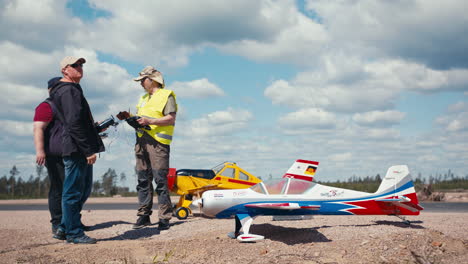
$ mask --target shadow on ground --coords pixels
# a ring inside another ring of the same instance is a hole
[[[116,236],[103,239],[99,239],[98,241],[107,241],[128,240],[134,240],[151,237],[155,235],[159,235],[161,231],[157,229],[157,223],[153,224],[140,229],[131,229],[121,234]],[[110,222],[101,224],[102,225],[108,225],[108,223],[118,222],[122,222],[119,224],[129,224],[131,223],[120,221],[112,221],[114,222]],[[184,223],[182,222],[176,222],[170,224],[171,227],[177,225]]]
[[[378,225],[391,225],[396,227],[414,229],[425,229],[425,227],[417,224],[420,224],[424,222],[422,221],[411,221],[410,224],[400,221],[376,221],[374,222]]]
[[[250,230],[250,233],[261,235],[268,239],[281,242],[289,245],[302,244],[314,242],[328,242],[332,241],[325,236],[316,229],[308,228],[298,228],[278,226],[266,223],[262,224],[253,225]]]
[[[413,221],[412,220],[410,224],[400,221],[388,221],[384,220],[386,221],[376,221],[372,224],[368,224],[354,225],[355,224],[347,225],[332,225],[334,226],[325,225],[317,227],[312,228],[315,229],[330,228],[343,227],[366,227],[382,225],[389,225],[402,228],[417,229],[425,229],[425,227],[416,224],[424,223],[421,221]]]
[[[115,225],[126,224],[131,224],[130,222],[122,221],[108,221],[110,222],[106,222],[94,225],[95,226],[89,226],[90,231],[101,229],[103,229],[111,227]]]

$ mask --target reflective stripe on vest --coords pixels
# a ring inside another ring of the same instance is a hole
[[[160,118],[164,116],[163,111],[166,104],[170,95],[172,95],[175,99],[176,97],[172,90],[160,89],[156,92],[149,99],[149,94],[146,94],[141,97],[137,106],[137,115],[146,117],[151,118]],[[174,126],[164,126],[150,125],[151,130],[141,129],[137,130],[138,137],[141,137],[145,132],[159,142],[163,144],[169,145],[171,143],[173,134]]]

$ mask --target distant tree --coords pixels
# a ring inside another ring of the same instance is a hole
[[[11,196],[15,196],[15,190],[16,180],[16,176],[19,175],[20,171],[17,169],[16,165],[13,165],[13,166],[9,173],[10,173],[9,183],[10,187],[10,192]]]
[[[120,175],[120,184],[123,185],[125,184],[126,178],[127,178],[125,173],[123,171]]]
[[[115,195],[117,191],[117,189],[115,185],[115,183],[117,179],[117,175],[114,169],[110,169],[110,167],[107,172],[102,176],[102,188],[105,194],[108,195]]]
[[[4,195],[8,194],[8,179],[6,175],[5,175],[1,178],[0,179],[0,194],[4,194]]]
[[[381,182],[382,180],[380,174],[377,174],[375,177],[374,181],[377,182]]]
[[[95,197],[96,196],[102,193],[102,187],[100,181],[94,181],[93,184],[92,189],[92,193]]]

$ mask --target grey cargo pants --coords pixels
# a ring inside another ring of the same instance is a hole
[[[167,175],[169,167],[169,162],[170,146],[160,143],[150,136],[145,133],[142,137],[137,137],[137,142],[135,146],[136,162],[136,169],[138,180],[137,188],[139,205],[137,216],[152,215],[153,197],[153,177],[156,185],[155,190],[158,196],[159,214],[158,213],[159,219],[169,220],[172,216],[172,205],[169,194],[167,179]]]

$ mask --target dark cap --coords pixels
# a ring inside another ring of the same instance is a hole
[[[53,87],[63,78],[61,77],[55,77],[53,78],[48,81],[48,85],[47,87],[48,89]]]

